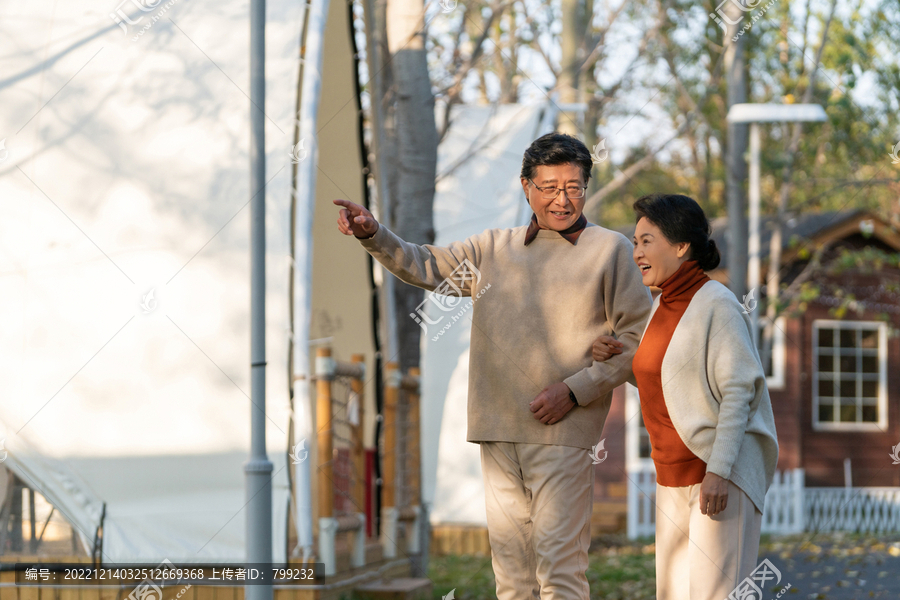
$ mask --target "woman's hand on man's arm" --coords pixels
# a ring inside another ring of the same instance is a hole
[[[612,336],[601,335],[595,340],[592,347],[592,357],[594,361],[601,362],[605,361],[617,354],[621,354],[624,344]]]

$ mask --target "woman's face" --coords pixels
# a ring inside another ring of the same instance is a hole
[[[689,257],[689,243],[683,242],[676,244],[671,244],[658,227],[649,221],[646,217],[642,217],[637,223],[633,241],[634,246],[633,257],[642,274],[642,281],[645,286],[654,286],[658,287],[670,277]]]

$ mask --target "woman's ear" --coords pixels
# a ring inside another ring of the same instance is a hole
[[[689,255],[690,247],[690,243],[686,242],[682,242],[676,245],[676,253],[678,258],[682,258]]]

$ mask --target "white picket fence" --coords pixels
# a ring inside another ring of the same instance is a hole
[[[806,531],[844,531],[864,533],[883,533],[900,532],[900,488],[805,488],[803,468],[785,472],[777,471],[766,497],[762,526],[762,533],[788,534]],[[628,509],[627,534],[630,539],[655,535],[655,470],[652,465],[628,471]]]
[[[848,531],[870,533],[891,533],[900,531],[900,488],[805,488],[807,529],[813,531]]]
[[[772,483],[766,495],[762,524],[762,533],[781,534],[802,533],[805,529],[806,513],[804,504],[805,494],[803,469],[795,469],[786,472],[776,471]]]

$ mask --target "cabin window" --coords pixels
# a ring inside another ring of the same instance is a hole
[[[862,429],[885,430],[887,423],[887,327],[883,322],[816,320],[813,329],[813,429]]]
[[[759,333],[758,338],[758,349],[766,377],[767,386],[771,389],[783,389],[785,384],[785,342],[786,336],[785,332],[786,324],[784,317],[776,317],[771,332],[772,338],[769,352],[767,357],[763,351],[765,327],[769,320],[762,315],[757,324]]]
[[[629,471],[644,469],[653,464],[651,458],[651,449],[649,435],[644,424],[640,407],[639,394],[637,388],[629,383],[626,387],[625,395],[626,401],[626,465]]]
[[[649,435],[642,418],[642,413],[637,413],[638,425],[638,457],[642,459],[651,459],[651,447]]]

